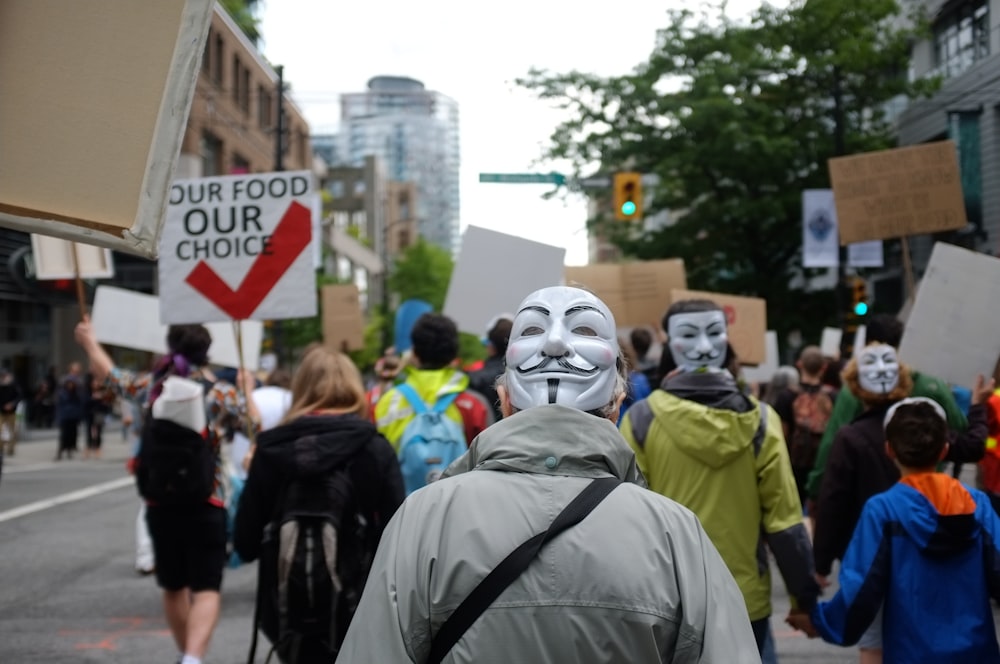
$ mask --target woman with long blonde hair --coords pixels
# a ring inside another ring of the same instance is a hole
[[[342,586],[339,600],[331,616],[312,616],[314,624],[335,626],[318,634],[305,634],[297,647],[296,662],[328,662],[334,659],[366,580],[369,567],[383,529],[405,497],[400,469],[392,447],[369,420],[366,394],[359,371],[348,356],[316,344],[306,351],[292,381],[292,405],[282,424],[260,435],[237,511],[234,538],[235,551],[247,562],[259,557],[266,527],[289,508],[285,503],[289,495],[306,496],[295,508],[317,514],[338,512],[336,573]],[[258,589],[261,599],[261,629],[283,655],[277,607],[266,605],[274,596],[267,589]]]

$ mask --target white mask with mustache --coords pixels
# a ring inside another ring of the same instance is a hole
[[[541,289],[531,294],[521,303],[515,316],[506,355],[507,385],[512,406],[520,410],[540,405],[556,403],[586,411],[602,408],[612,402],[617,376],[616,362],[619,354],[614,317],[607,306],[593,294],[581,289],[561,286]]]
[[[705,368],[721,368],[725,362],[728,340],[727,320],[723,311],[681,312],[671,316],[668,321],[669,350],[676,365],[684,371],[692,371]]]
[[[881,344],[866,347],[860,351],[858,358],[858,383],[863,390],[878,395],[886,395],[896,388],[899,382],[900,368],[896,351],[892,346]]]

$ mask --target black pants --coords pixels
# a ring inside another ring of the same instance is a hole
[[[79,419],[62,419],[59,424],[59,447],[57,453],[57,458],[61,458],[64,453],[71,457],[73,452],[77,451],[77,438],[80,421]]]

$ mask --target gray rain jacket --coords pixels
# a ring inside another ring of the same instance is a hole
[[[528,538],[546,529],[560,511],[595,478],[613,475],[624,481],[586,519],[549,542],[530,566],[469,629],[444,660],[448,664],[504,662],[524,664],[611,662],[714,662],[732,664],[760,661],[742,596],[729,571],[692,512],[646,488],[629,447],[611,422],[565,406],[548,405],[524,410],[491,426],[474,440],[467,454],[454,462],[444,478],[410,495],[385,530],[361,601],[337,661],[351,664],[425,662],[434,634],[466,596],[506,556]]]

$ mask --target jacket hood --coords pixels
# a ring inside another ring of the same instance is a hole
[[[445,477],[476,469],[587,477],[606,474],[612,475],[624,481],[646,486],[645,481],[638,469],[633,452],[612,421],[555,403],[525,409],[490,426],[474,439],[467,453],[453,463],[445,472]]]
[[[751,445],[760,423],[759,405],[741,392],[736,382],[728,373],[684,373],[663,382],[663,390],[655,390],[648,399],[656,419],[668,428],[667,434],[678,448],[709,467],[720,468],[742,456]]]
[[[376,433],[374,424],[355,415],[307,415],[264,432],[259,436],[257,455],[261,460],[271,464],[284,475],[303,477],[325,474],[344,463],[370,442]]]
[[[904,477],[899,484],[905,489],[900,491],[905,505],[896,516],[902,526],[923,552],[932,557],[947,557],[964,551],[975,544],[980,536],[980,526],[975,514],[977,509],[992,509],[991,505],[979,505],[966,488],[957,480],[941,473],[921,473]]]
[[[464,391],[468,387],[469,381],[468,377],[465,373],[449,367],[433,370],[426,370],[418,369],[412,366],[406,366],[406,380],[421,396],[430,395],[437,396]]]

